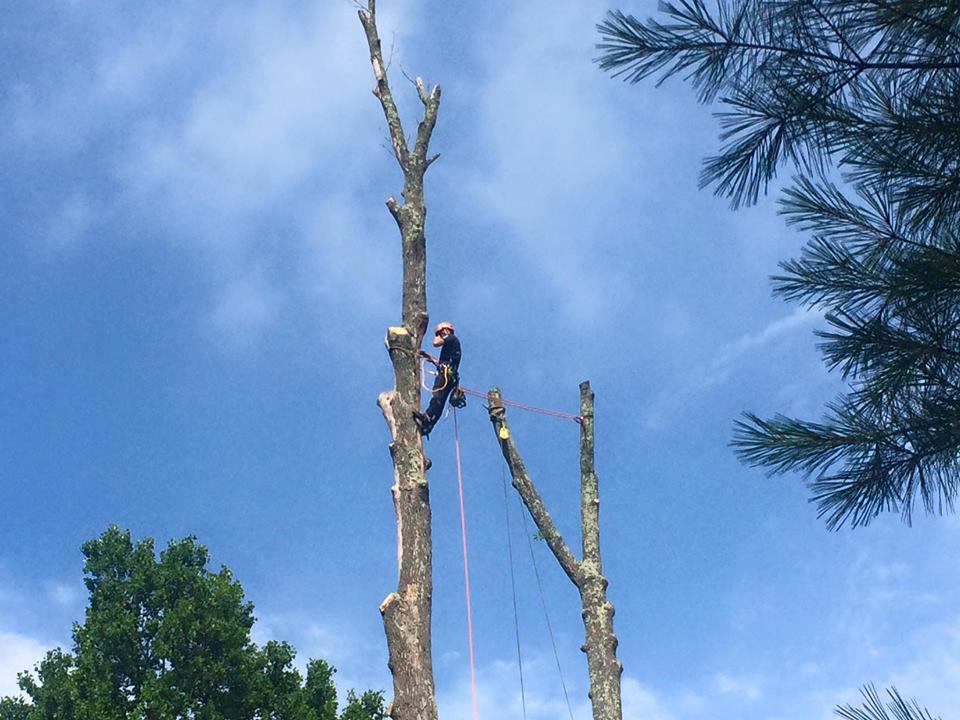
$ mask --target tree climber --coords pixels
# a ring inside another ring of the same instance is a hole
[[[436,327],[433,346],[442,348],[438,359],[423,351],[418,354],[434,364],[438,370],[432,391],[431,401],[424,412],[414,411],[414,416],[419,426],[422,435],[428,436],[441,416],[447,400],[452,394],[451,405],[462,408],[465,404],[463,394],[459,387],[459,377],[458,372],[461,356],[460,340],[456,337],[453,324],[449,322],[441,322]]]

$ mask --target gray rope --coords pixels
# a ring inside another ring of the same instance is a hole
[[[572,709],[562,669],[552,626],[547,608],[540,575],[534,552],[532,538],[527,522],[526,516],[524,512],[525,508],[521,506],[521,516],[524,526],[524,532],[527,538],[528,545],[536,579],[540,600],[549,634],[558,671],[559,676],[570,718],[570,720],[574,720]]]
[[[514,562],[512,547],[511,531],[507,484],[503,467],[501,465],[501,476],[503,488],[509,564],[510,564],[511,585],[515,630],[516,644],[519,672],[522,712],[523,720],[527,718],[525,699],[525,693],[518,612]]]

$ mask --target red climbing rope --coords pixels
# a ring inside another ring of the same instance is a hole
[[[572,420],[579,423],[583,420],[580,416],[553,410],[546,409],[503,398],[501,398],[502,403],[506,406],[547,416]],[[420,358],[421,370],[421,388],[429,392],[440,392],[446,388],[449,377],[445,374],[443,386],[437,388],[428,387],[423,380],[428,375],[438,375],[439,371],[430,371],[426,369],[426,358]],[[459,385],[460,390],[466,394],[486,400],[486,393]]]
[[[545,409],[510,400],[503,398],[502,403],[506,406],[515,408],[526,411],[548,416],[572,420],[579,423],[582,421],[580,416],[553,410]],[[483,392],[465,387],[461,385],[460,388],[465,394],[480,398],[486,399],[487,395]]]
[[[469,571],[468,551],[464,499],[459,432],[456,409],[454,410],[455,449],[459,496],[465,587],[470,676],[473,720],[478,720],[479,716],[478,712],[477,689],[475,674],[474,647],[473,636],[471,597]]]

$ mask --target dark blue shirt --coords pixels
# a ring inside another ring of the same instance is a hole
[[[438,363],[448,365],[458,371],[461,357],[461,347],[459,339],[453,333],[445,336]]]

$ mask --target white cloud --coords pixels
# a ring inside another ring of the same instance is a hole
[[[303,231],[302,250],[303,263],[300,269],[300,279],[309,297],[316,302],[335,307],[354,318],[361,312],[381,316],[391,311],[390,304],[399,297],[397,275],[390,273],[394,267],[399,268],[399,240],[389,234],[379,234],[375,231],[376,220],[369,211],[362,211],[343,194],[334,193],[316,202],[316,206],[305,212],[302,222]]]
[[[591,716],[589,703],[582,688],[571,685],[569,679],[567,684],[571,706],[569,711],[561,687],[557,681],[555,664],[544,657],[526,657],[524,661],[524,691],[521,696],[518,671],[516,663],[498,661],[477,667],[477,696],[479,717],[494,717],[504,720],[520,720],[525,707],[527,720],[551,720],[568,717],[571,710],[575,720],[585,720]],[[441,717],[472,718],[472,699],[469,678],[462,674],[456,681],[446,683],[438,676],[438,705]]]
[[[298,300],[320,300],[323,308],[349,306],[349,315],[382,310],[388,250],[377,242],[365,218],[383,209],[380,204],[358,207],[361,188],[375,172],[392,169],[393,159],[381,150],[382,113],[369,92],[373,77],[359,24],[349,3],[312,5],[307,12],[289,12],[273,4],[260,4],[248,11],[234,11],[226,18],[219,53],[230,59],[195,87],[190,102],[175,123],[141,123],[134,152],[126,157],[125,176],[150,211],[169,214],[172,229],[187,240],[200,244],[215,276],[224,278],[211,320],[218,334],[246,344],[283,317],[279,312],[285,295],[293,299],[289,309],[311,306]],[[393,3],[380,17],[381,33],[388,38],[399,14],[410,22],[410,2]],[[322,312],[329,322],[347,321],[340,313]],[[284,291],[276,290],[283,274]]]
[[[12,632],[0,631],[0,696],[16,696],[20,694],[17,684],[17,673],[31,670],[51,648],[33,638]]]
[[[219,297],[209,318],[217,337],[232,347],[244,346],[256,339],[264,329],[277,317],[282,299],[280,292],[274,288],[258,273],[245,278],[235,277],[229,280],[227,285],[219,289]]]
[[[808,327],[822,317],[820,313],[801,308],[786,316],[776,319],[757,331],[744,334],[718,349],[710,350],[710,357],[699,365],[683,368],[679,374],[679,386],[666,387],[642,412],[644,428],[660,427],[674,420],[677,413],[696,406],[691,400],[710,389],[726,383],[734,373],[743,368],[744,358],[761,356],[771,348],[797,332],[807,332]],[[807,384],[806,395],[811,395]]]
[[[502,239],[528,263],[531,270],[554,285],[568,318],[590,324],[633,282],[622,273],[608,251],[623,239],[613,242],[604,232],[604,185],[613,189],[627,166],[625,149],[619,140],[632,134],[621,123],[605,92],[608,82],[592,63],[594,38],[593,26],[603,9],[599,3],[547,4],[535,2],[512,6],[509,14],[481,38],[485,76],[476,91],[480,147],[484,148],[480,169],[463,169],[471,208],[483,207],[485,220],[500,221],[510,232]]]
[[[709,367],[697,380],[698,388],[706,388],[725,382],[736,367],[739,360],[748,355],[753,354],[769,346],[800,329],[805,329],[811,324],[822,318],[822,313],[804,308],[799,308],[789,315],[777,319],[769,323],[759,331],[744,334],[720,350],[715,356]]]
[[[205,269],[211,282],[206,325],[217,339],[243,347],[286,316],[281,312],[289,296],[292,308],[311,308],[310,300],[348,304],[350,313],[381,311],[387,251],[396,253],[370,237],[381,229],[363,219],[382,212],[389,233],[395,233],[379,197],[369,201],[364,193],[371,177],[396,171],[394,159],[380,147],[385,131],[382,113],[370,91],[373,79],[363,33],[351,2],[333,3],[249,3],[198,9],[191,5],[174,6],[158,14],[146,8],[92,24],[81,5],[70,10],[91,25],[88,56],[79,57],[77,75],[61,81],[31,79],[14,89],[6,135],[22,146],[68,158],[90,152],[97,142],[96,162],[70,180],[42,238],[50,249],[70,249],[103,216],[149,232],[130,234],[131,239],[160,239],[182,249]],[[392,41],[401,49],[407,41],[403,31],[419,26],[420,5],[409,0],[394,0],[378,13],[387,52]],[[393,65],[398,97],[414,93]],[[107,184],[118,190],[93,204],[91,188],[101,192]],[[335,321],[342,313],[321,313]],[[384,187],[383,197],[397,188]]]
[[[527,720],[553,720],[570,717],[571,711],[575,720],[587,720],[593,716],[585,685],[576,678],[566,677],[569,706],[557,677],[554,659],[543,655],[524,657],[524,692],[522,697],[517,666],[514,662],[498,661],[477,666],[477,695],[479,716],[509,720],[519,720],[526,710]],[[678,716],[667,709],[668,702],[649,686],[628,675],[621,678],[621,692],[624,720],[673,720]],[[439,676],[438,704],[441,717],[472,718],[472,701],[469,681],[465,674],[451,683],[444,684]]]
[[[716,692],[722,695],[732,695],[737,696],[751,700],[758,700],[762,695],[762,691],[758,683],[754,680],[735,676],[726,672],[719,672],[713,676],[713,686]]]
[[[48,586],[48,595],[50,600],[57,605],[63,608],[70,609],[75,609],[79,607],[85,599],[84,593],[79,589],[71,585],[60,583],[53,583]]]
[[[951,622],[932,624],[918,631],[902,635],[895,640],[906,658],[896,660],[897,668],[884,671],[875,669],[872,676],[863,678],[857,684],[839,687],[835,684],[827,689],[819,689],[811,693],[811,697],[816,699],[816,707],[830,708],[831,712],[824,711],[821,717],[825,720],[834,717],[832,707],[849,704],[855,707],[863,703],[859,688],[872,683],[884,697],[888,688],[895,687],[906,700],[915,700],[935,717],[948,718],[960,705],[960,617]],[[888,658],[883,664],[888,666],[892,664]]]
[[[905,697],[914,698],[934,714],[946,716],[960,708],[960,616],[951,623],[938,623],[913,634],[909,641],[914,656],[903,668],[890,674],[883,684],[897,687]]]
[[[308,11],[291,11],[275,4],[259,3],[248,9],[234,9],[215,19],[218,43],[215,55],[186,58],[192,65],[205,60],[214,64],[214,70],[200,75],[182,112],[170,119],[141,123],[133,151],[126,159],[127,176],[156,202],[162,202],[182,212],[189,223],[207,218],[239,224],[258,212],[275,209],[280,200],[307,191],[318,177],[348,188],[367,175],[370,161],[389,161],[379,150],[382,116],[370,92],[372,76],[361,28],[348,3],[307,4]],[[391,14],[409,11],[409,2],[391,3]],[[379,22],[387,33],[392,19],[390,14]],[[191,32],[213,31],[210,25]]]
[[[622,691],[623,713],[624,720],[671,720],[676,716],[667,711],[664,700],[651,688],[628,676],[622,676]],[[699,709],[699,704],[689,695],[681,705],[687,709]]]

